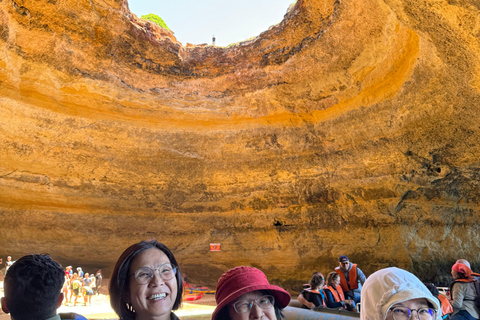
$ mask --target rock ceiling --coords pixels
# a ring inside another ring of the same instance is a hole
[[[48,252],[63,263],[109,268],[128,245],[142,239],[158,238],[172,249],[190,278],[211,285],[225,269],[243,264],[261,267],[271,279],[287,286],[306,280],[315,269],[326,273],[336,265],[338,256],[345,253],[368,274],[379,268],[392,265],[407,268],[425,278],[442,280],[452,262],[461,256],[480,268],[479,252],[480,112],[480,2],[476,0],[299,0],[283,21],[253,39],[228,48],[208,46],[183,46],[172,33],[140,19],[130,12],[126,0],[0,0],[0,253],[17,256],[31,252]],[[222,252],[209,252],[209,243],[221,243]]]

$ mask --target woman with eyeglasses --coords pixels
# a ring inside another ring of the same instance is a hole
[[[217,284],[215,298],[217,306],[212,315],[212,320],[246,320],[250,319],[275,320],[280,320],[285,317],[282,314],[282,309],[286,307],[290,301],[290,294],[285,290],[269,283],[264,273],[258,269],[251,267],[241,266],[229,270],[221,276]]]
[[[360,320],[441,320],[441,311],[439,301],[416,276],[404,270],[393,267],[380,270],[374,273],[368,277],[362,289]]]
[[[142,241],[131,246],[122,253],[116,264],[111,277],[109,288],[111,306],[121,320],[145,320],[149,319],[166,320],[179,320],[172,310],[177,310],[181,303],[183,290],[181,273],[176,260],[171,251],[163,244],[155,240],[150,241]]]

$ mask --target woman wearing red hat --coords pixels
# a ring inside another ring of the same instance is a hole
[[[472,320],[479,319],[480,315],[475,303],[476,294],[475,287],[473,283],[475,281],[472,276],[472,272],[470,268],[464,264],[460,263],[454,263],[451,273],[454,280],[450,287],[451,300],[451,304],[454,310],[450,320]]]
[[[263,272],[256,268],[243,266],[231,269],[221,276],[218,282],[215,297],[217,306],[212,316],[212,320],[246,320],[252,318],[267,320],[279,320],[283,317],[281,311],[287,306],[290,301],[290,294],[283,289],[277,286],[269,284],[268,280]]]

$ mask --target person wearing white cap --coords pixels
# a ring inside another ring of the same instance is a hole
[[[440,303],[417,277],[409,272],[398,268],[393,267],[380,270],[369,276],[364,285],[362,291],[362,302],[360,310],[360,320],[441,320],[441,314]]]

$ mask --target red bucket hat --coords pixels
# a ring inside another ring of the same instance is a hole
[[[275,298],[283,307],[287,306],[291,299],[290,295],[286,290],[274,285],[270,285],[265,274],[260,270],[252,267],[240,266],[229,270],[221,276],[218,281],[215,296],[217,306],[212,315],[212,320],[217,320],[216,318],[219,312],[227,305],[246,293],[261,290],[269,290]]]

